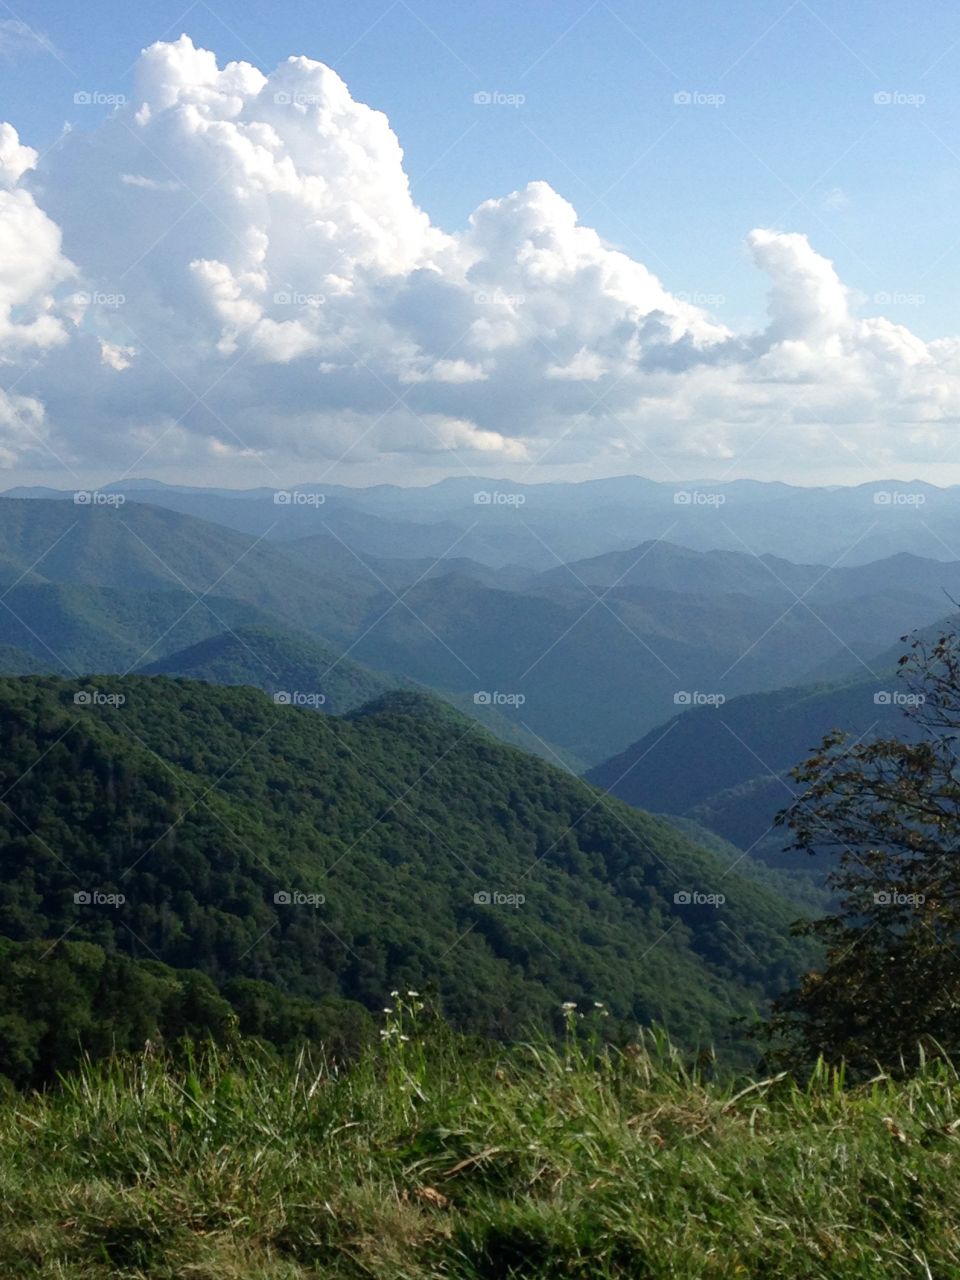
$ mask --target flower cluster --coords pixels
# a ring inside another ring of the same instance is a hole
[[[578,1010],[578,1003],[574,1001],[564,1001],[561,1006],[561,1010],[564,1016],[565,1021],[571,1023],[578,1018],[583,1019],[586,1015]],[[600,1017],[609,1017],[609,1012],[603,1002],[593,1001],[593,1009]]]
[[[387,1025],[378,1032],[382,1041],[404,1043],[409,1042],[411,1038],[407,1030],[416,1031],[417,1015],[426,1008],[419,998],[419,992],[411,989],[402,994],[399,990],[394,990],[389,994],[394,1004],[384,1007],[383,1011],[387,1018]]]

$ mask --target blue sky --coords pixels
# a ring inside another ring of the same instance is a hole
[[[267,70],[293,52],[329,63],[345,78],[354,96],[386,112],[403,145],[415,197],[440,226],[458,229],[480,201],[543,177],[608,239],[656,270],[673,290],[724,297],[718,313],[732,325],[757,319],[765,284],[744,260],[742,238],[754,225],[806,232],[819,251],[836,261],[841,277],[866,295],[889,294],[885,312],[928,338],[957,330],[960,283],[960,131],[960,9],[950,3],[742,3],[588,3],[584,0],[458,5],[432,0],[307,4],[276,0],[268,7],[234,3],[100,3],[90,6],[37,0],[0,9],[48,36],[60,55],[8,56],[2,67],[0,117],[16,124],[24,141],[42,150],[67,122],[89,128],[89,114],[71,101],[77,86],[122,92],[141,47],[184,32],[225,59],[246,59]],[[525,96],[523,107],[477,112],[471,95],[486,88]],[[672,95],[685,89],[726,96],[720,108],[676,106]],[[921,107],[874,104],[874,94],[885,90],[925,96]]]
[[[344,483],[425,480],[453,470],[554,478],[635,472],[656,476],[851,481],[895,475],[960,481],[960,131],[960,10],[948,3],[650,3],[586,0],[457,6],[430,0],[254,6],[207,0],[83,6],[43,0],[22,7],[0,3],[0,240],[13,267],[0,288],[0,463],[26,482],[58,470],[87,483],[93,469],[261,483],[265,469],[279,483],[332,468]]]

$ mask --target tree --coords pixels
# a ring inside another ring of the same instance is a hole
[[[792,773],[803,792],[777,819],[793,831],[792,849],[836,857],[828,882],[838,901],[835,914],[796,926],[796,932],[817,937],[826,946],[825,966],[775,1002],[765,1033],[773,1039],[772,1059],[801,1067],[821,1055],[830,1062],[845,1061],[856,1074],[875,1069],[909,1070],[931,1043],[951,1054],[960,1051],[960,758],[960,637],[952,629],[931,642],[919,638],[900,661],[901,691],[879,692],[878,699],[901,701],[906,715],[903,737],[851,742],[839,731],[827,736],[815,753]]]

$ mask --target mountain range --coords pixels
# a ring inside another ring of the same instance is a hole
[[[881,562],[855,566],[798,564],[731,551],[697,551],[656,540],[540,572],[520,567],[499,571],[456,555],[438,563],[361,555],[330,531],[286,542],[254,537],[160,507],[131,502],[112,507],[43,500],[0,500],[0,640],[61,672],[149,668],[203,641],[251,627],[288,631],[316,641],[315,669],[360,687],[363,666],[395,685],[424,685],[487,718],[490,727],[575,769],[595,765],[671,718],[687,699],[729,697],[853,673],[876,675],[875,660],[904,630],[935,622],[960,590],[960,565],[901,553]],[[265,662],[257,686],[282,689],[301,677]]]
[[[542,569],[659,539],[700,550],[723,549],[757,555],[769,554],[795,562],[863,564],[906,551],[930,559],[953,560],[960,557],[960,486],[940,487],[916,480],[889,479],[856,486],[803,487],[755,480],[659,482],[634,475],[573,483],[523,483],[504,478],[471,476],[444,479],[431,486],[378,485],[360,489],[320,482],[239,491],[166,485],[151,479],[127,479],[103,486],[100,492],[168,508],[257,536],[279,539],[309,537],[324,523],[359,552],[390,558],[445,558],[454,554],[497,567],[513,564]],[[4,496],[73,500],[76,491],[34,487],[9,489]]]
[[[327,1025],[379,1007],[386,985],[434,986],[458,1026],[513,1037],[570,998],[606,1000],[617,1020],[665,1023],[687,1044],[726,1037],[729,1019],[760,1006],[811,961],[812,951],[789,933],[791,919],[823,908],[822,871],[810,877],[788,853],[774,816],[793,794],[788,772],[827,731],[900,732],[897,666],[904,631],[944,626],[960,589],[960,562],[896,544],[884,560],[822,560],[728,545],[734,499],[772,515],[778,501],[858,504],[858,496],[731,486],[728,503],[681,520],[677,534],[619,543],[629,512],[641,532],[664,506],[665,489],[626,482],[524,489],[524,503],[481,502],[465,513],[466,480],[422,490],[331,491],[313,505],[273,496],[131,485],[122,502],[35,494],[0,499],[0,719],[4,743],[6,864],[0,889],[0,936],[27,947],[52,937],[204,974],[229,1000],[233,981],[267,982],[278,1000],[326,1000]],[[73,892],[124,895],[123,911],[76,911]],[[558,560],[544,533],[577,553]],[[918,531],[895,514],[904,545]],[[302,1010],[291,1026],[322,1025]]]
[[[638,740],[625,750],[587,772],[587,780],[634,805],[691,820],[776,868],[796,867],[796,856],[782,852],[786,833],[775,824],[777,814],[789,804],[797,792],[788,772],[811,754],[827,734],[840,729],[854,741],[891,736],[912,737],[914,730],[906,713],[911,696],[892,664],[884,662],[885,677],[880,687],[873,677],[737,697],[720,706],[693,708]]]

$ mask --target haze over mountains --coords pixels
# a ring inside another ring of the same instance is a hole
[[[803,487],[751,480],[658,482],[636,476],[571,483],[531,484],[476,475],[446,479],[427,487],[375,486],[357,489],[336,484],[300,482],[285,489],[216,490],[167,485],[147,479],[118,481],[101,490],[216,522],[243,532],[284,540],[316,534],[320,520],[360,553],[393,557],[466,557],[488,565],[520,564],[542,569],[659,539],[700,550],[723,549],[808,563],[858,565],[907,551],[937,561],[960,558],[960,486],[941,488],[925,482],[891,479],[850,487]],[[73,500],[75,489],[9,488],[3,496]]]
[[[742,482],[725,486],[726,503],[675,502],[671,488],[640,480],[508,488],[459,479],[421,490],[294,489],[243,494],[127,483],[92,493],[0,497],[0,664],[14,825],[0,933],[24,944],[72,925],[57,857],[80,858],[86,877],[116,890],[125,857],[149,856],[149,882],[126,924],[165,964],[198,964],[217,982],[264,977],[293,998],[318,994],[375,1008],[388,972],[416,984],[435,982],[460,1023],[504,1032],[573,991],[621,992],[617,1016],[673,1023],[688,1040],[720,1035],[725,1015],[765,999],[810,959],[789,941],[788,921],[822,900],[799,875],[772,820],[792,792],[786,773],[831,728],[866,734],[897,731],[902,708],[895,668],[905,631],[939,626],[960,598],[960,561],[948,557],[946,540],[960,524],[960,490],[929,491],[922,504],[874,503],[875,488],[810,491]],[[333,910],[318,933],[271,911],[271,887],[329,875]],[[524,911],[475,913],[460,877],[525,898]],[[729,900],[724,914],[671,914],[688,887]],[[80,915],[76,938],[129,950],[123,931]],[[422,930],[405,925],[420,882],[433,884]],[[77,786],[87,798],[66,817],[55,799]],[[213,827],[190,802],[210,789]],[[458,975],[463,963],[475,974],[472,998]]]
[[[854,739],[905,734],[909,727],[902,712],[909,698],[894,668],[886,665],[882,689],[873,677],[739,696],[719,707],[692,708],[664,727],[657,728],[620,753],[587,772],[588,780],[637,806],[690,819],[777,868],[798,867],[796,856],[782,853],[785,833],[774,825],[776,814],[786,807],[796,790],[787,775],[828,733],[841,728]],[[812,868],[823,878],[824,866]]]
[[[64,671],[146,669],[194,646],[249,627],[313,636],[312,680],[364,685],[357,664],[396,682],[437,689],[513,740],[579,769],[596,764],[675,716],[678,706],[845,676],[879,677],[875,661],[908,629],[933,624],[960,595],[960,562],[944,558],[946,544],[935,531],[960,520],[960,490],[932,490],[921,505],[874,504],[877,486],[853,490],[805,490],[740,481],[725,487],[726,502],[710,508],[673,501],[674,491],[641,479],[482,490],[471,479],[423,489],[332,490],[314,505],[317,487],[242,494],[156,487],[145,481],[88,495],[0,500],[0,577],[7,589],[0,615],[0,641]],[[839,511],[852,540],[834,562],[790,561],[764,548],[788,531],[793,541],[839,542],[839,530],[810,511]],[[304,680],[300,660],[285,674],[249,644],[239,667],[270,691]],[[600,539],[605,528],[605,549],[560,563],[548,538],[580,549]],[[628,524],[657,536],[617,547]],[[863,561],[864,550],[880,541],[891,548],[887,559]],[[474,495],[524,497],[523,503],[473,502]],[[683,538],[713,543],[703,550],[682,544]],[[201,675],[195,653],[183,668]],[[924,543],[936,553],[924,556],[909,548]],[[331,690],[331,707],[349,704]],[[208,518],[229,517],[232,528]]]

